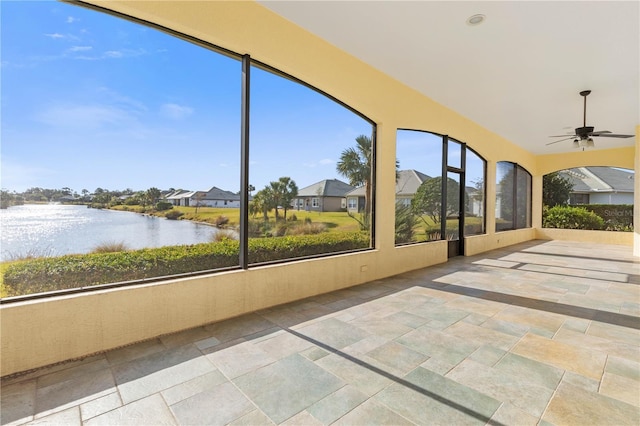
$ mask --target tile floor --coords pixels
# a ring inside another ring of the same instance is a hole
[[[447,263],[147,341],[77,361],[2,380],[1,424],[160,425],[164,424],[205,425],[328,425],[480,424],[501,425],[640,425],[640,264],[627,247],[578,243],[534,241],[473,257],[452,259]]]

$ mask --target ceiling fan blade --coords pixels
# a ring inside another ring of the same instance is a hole
[[[550,142],[546,144],[547,146],[550,145],[564,141],[572,139],[574,139],[574,136],[569,137],[564,139],[561,139],[556,141]]]
[[[547,136],[550,137],[572,137],[576,136],[573,134],[564,134],[562,135],[557,135]]]
[[[594,133],[590,136],[601,137],[620,138],[628,138],[636,136],[634,135],[617,134],[609,133],[601,134],[604,132],[597,132],[595,133]]]
[[[609,134],[610,134],[613,132],[606,130],[604,131],[597,131],[591,132],[591,135],[595,135],[606,134],[604,133]]]

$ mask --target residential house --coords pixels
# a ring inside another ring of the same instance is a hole
[[[346,211],[347,207],[346,194],[354,189],[354,187],[346,183],[336,179],[326,179],[299,190],[298,195],[293,201],[292,207],[297,210],[301,210],[323,212],[333,212]]]
[[[191,205],[194,206],[224,208],[240,208],[240,201],[241,197],[239,194],[224,190],[223,190],[214,186],[210,189],[202,194],[196,194],[196,196],[192,198]]]
[[[415,194],[422,183],[432,177],[415,170],[403,170],[398,172],[396,183],[396,203],[400,203],[409,206]]]
[[[166,201],[169,202],[175,206],[184,206],[182,207],[194,206],[196,205],[195,200],[202,197],[204,193],[203,191],[198,191],[178,190],[173,193],[166,196]]]
[[[415,170],[402,170],[397,172],[396,181],[396,203],[400,203],[404,205],[410,205],[415,193],[423,182],[431,178],[430,176]],[[363,186],[354,189],[347,194],[347,210],[352,213],[363,211],[365,207],[365,188]]]
[[[240,208],[240,195],[235,193],[218,188],[214,186],[207,191],[196,191],[178,190],[165,196],[166,201],[171,203],[175,206],[208,207],[227,208]]]
[[[183,200],[188,200],[188,194],[192,194],[193,191],[179,189],[166,194],[164,197],[165,201],[170,203],[175,206],[185,205]]]
[[[569,205],[589,204],[634,204],[634,172],[611,167],[580,167],[563,170],[560,174],[569,179],[573,185],[573,189],[570,194]]]

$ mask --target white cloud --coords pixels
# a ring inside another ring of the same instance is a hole
[[[335,163],[334,160],[333,160],[327,158],[311,163],[303,163],[304,166],[310,168],[314,168],[320,165],[321,166],[331,165]]]
[[[185,106],[180,105],[172,103],[166,103],[161,106],[161,114],[166,117],[172,119],[177,120],[182,119],[187,117],[193,113],[193,109],[191,107]]]
[[[44,34],[44,36],[55,40],[65,40],[79,42],[80,38],[79,37],[72,34],[63,34],[59,33],[55,32],[57,33],[50,33]]]
[[[93,49],[93,47],[91,46],[74,46],[67,50],[70,52],[75,52],[88,51]]]
[[[109,58],[120,58],[124,56],[123,52],[119,51],[107,51],[104,53],[104,57]]]
[[[66,22],[69,24],[73,23],[77,21],[78,21],[78,19],[71,16],[68,16]]]
[[[122,94],[107,87],[103,86],[96,89],[96,93],[99,94],[100,98],[112,105],[117,105],[121,108],[129,110],[133,112],[145,112],[149,110],[144,103],[138,100]]]
[[[72,57],[75,59],[88,60],[92,61],[96,60],[119,59],[141,56],[147,53],[142,49],[123,49],[121,50],[114,50],[106,51],[101,54],[91,56],[87,55],[80,55]]]
[[[121,126],[132,122],[133,118],[129,111],[119,108],[107,105],[91,104],[70,104],[66,105],[55,105],[41,112],[37,117],[38,121],[56,127],[87,128],[100,128],[104,126]]]

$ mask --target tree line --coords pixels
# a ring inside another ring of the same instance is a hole
[[[2,208],[29,203],[72,202],[91,204],[96,204],[102,206],[107,206],[121,204],[137,204],[145,206],[154,204],[162,197],[162,191],[154,187],[140,191],[135,191],[129,188],[122,190],[110,190],[99,187],[92,192],[86,189],[82,189],[79,193],[67,187],[59,189],[54,189],[38,187],[32,187],[22,192],[10,191],[3,189],[0,193],[0,202]]]

